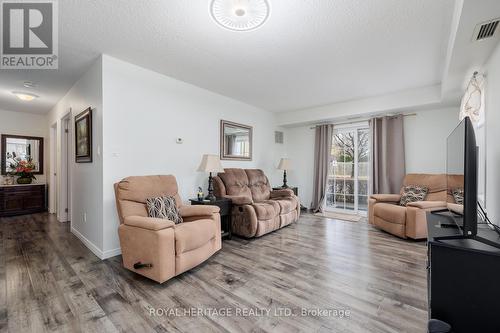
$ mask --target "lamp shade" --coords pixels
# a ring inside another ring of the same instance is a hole
[[[220,162],[219,156],[215,155],[214,155],[207,154],[203,155],[202,160],[197,170],[197,171],[202,172],[224,172],[224,170]]]
[[[280,162],[277,169],[282,170],[290,170],[291,168],[291,163],[290,159],[286,158],[281,158]]]

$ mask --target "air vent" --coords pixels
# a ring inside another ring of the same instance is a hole
[[[282,144],[284,143],[284,133],[281,131],[275,131],[275,143]]]
[[[477,25],[474,32],[474,37],[476,41],[478,41],[493,37],[495,34],[500,21],[500,19],[495,19],[490,21],[482,23]]]

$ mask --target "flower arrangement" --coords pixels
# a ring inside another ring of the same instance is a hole
[[[17,182],[20,184],[31,184],[32,180],[36,178],[33,173],[36,167],[36,165],[30,157],[26,160],[21,160],[18,158],[12,163],[10,163],[10,166],[13,171],[9,172],[10,175],[18,177]]]

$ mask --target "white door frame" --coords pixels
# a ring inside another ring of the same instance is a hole
[[[58,199],[58,220],[61,222],[67,222],[71,220],[71,146],[71,107],[69,111],[60,120],[60,138],[61,142],[60,149],[60,170],[58,178],[58,190],[59,194]]]
[[[53,214],[57,214],[57,204],[58,202],[57,197],[58,193],[57,188],[58,188],[57,181],[57,122],[55,122],[50,128],[49,138],[50,142],[50,168],[49,179],[50,183],[49,192],[49,213]]]
[[[323,204],[323,210],[326,211],[350,214],[357,215],[355,214],[365,215],[368,213],[364,211],[359,211],[358,202],[358,195],[359,185],[357,180],[358,176],[359,167],[358,163],[353,163],[355,179],[354,182],[354,210],[349,210],[338,208],[331,207],[327,206],[326,195]],[[354,156],[358,156],[358,130],[362,129],[369,128],[369,122],[358,122],[356,123],[352,123],[341,125],[335,126],[333,135],[338,134],[336,133],[355,131],[354,140]]]

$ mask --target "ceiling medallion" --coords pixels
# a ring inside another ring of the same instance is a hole
[[[235,31],[248,31],[253,30],[263,25],[269,17],[270,11],[268,0],[212,0],[210,7],[211,16],[218,24],[227,29]]]

